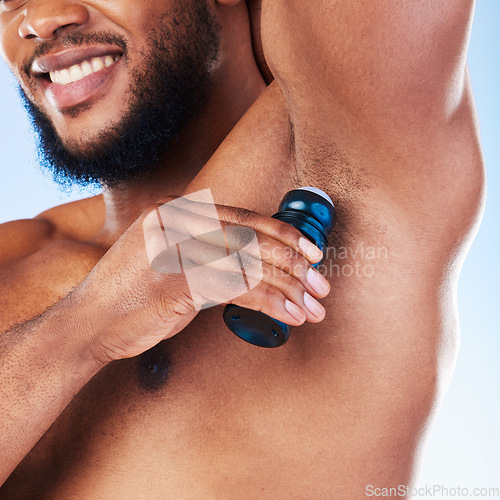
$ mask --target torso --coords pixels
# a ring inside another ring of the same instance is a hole
[[[228,140],[232,146],[218,152],[207,169],[191,184],[192,190],[210,186],[216,202],[244,207],[272,216],[284,192],[302,185],[314,185],[328,192],[337,205],[339,224],[330,239],[331,250],[323,269],[333,289],[323,302],[327,318],[318,325],[309,324],[293,329],[287,345],[277,349],[262,349],[246,344],[227,329],[222,320],[222,306],[205,310],[180,334],[139,357],[109,364],[87,384],[0,490],[0,498],[51,498],[246,499],[365,498],[365,485],[375,481],[382,486],[409,479],[418,460],[418,446],[446,376],[436,379],[436,373],[449,365],[441,359],[449,355],[452,366],[456,333],[454,310],[455,273],[453,258],[459,245],[467,242],[481,203],[482,176],[474,172],[474,182],[457,179],[457,197],[473,200],[468,213],[445,233],[435,220],[424,224],[410,206],[385,193],[384,188],[355,165],[338,157],[318,176],[290,156],[290,132],[280,110],[264,108],[266,126],[247,128],[244,121]],[[37,276],[24,277],[33,289],[40,283],[50,283],[52,303],[79,283],[106,250],[97,239],[97,223],[92,237],[87,234],[52,242],[36,254],[50,256],[36,262]],[[100,196],[85,202],[92,219],[102,220],[103,203]],[[54,266],[64,260],[73,274],[62,273],[54,280]]]

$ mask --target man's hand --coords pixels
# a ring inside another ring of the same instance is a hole
[[[310,262],[318,262],[322,253],[295,228],[281,221],[239,208],[192,201],[184,198],[167,198],[138,219],[119,239],[72,295],[74,300],[87,310],[91,335],[92,354],[102,363],[137,355],[179,332],[189,324],[201,309],[211,305],[231,303],[260,311],[288,324],[299,325],[305,321],[318,322],[324,317],[324,310],[318,318],[309,312],[304,302],[304,293],[317,298],[326,296],[329,288],[327,280],[312,268]],[[324,284],[323,293],[319,293],[308,283],[308,278]],[[306,301],[312,300],[306,294]],[[242,267],[246,276],[244,281]]]
[[[321,321],[326,313],[318,303],[319,314],[314,315],[306,308],[329,293],[329,285],[325,278],[313,269],[311,264],[320,260],[322,253],[295,228],[281,221],[240,208],[204,203],[184,198],[166,198],[136,220],[103,257],[88,276],[64,299],[40,316],[0,336],[0,485],[5,480],[78,392],[104,365],[114,360],[136,356],[179,332],[188,325],[203,307],[229,302],[261,311],[291,325]],[[244,267],[245,280],[241,280]]]

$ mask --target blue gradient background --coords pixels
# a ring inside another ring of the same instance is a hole
[[[500,247],[499,217],[500,213],[500,130],[500,0],[478,0],[469,54],[469,65],[480,123],[485,158],[488,171],[488,196],[484,220],[462,271],[459,288],[459,307],[461,323],[461,348],[454,378],[433,429],[425,453],[424,463],[420,478],[420,485],[442,485],[448,488],[500,487],[500,337],[500,302],[499,298],[500,268],[498,264],[498,251]],[[24,111],[19,101],[14,80],[3,64],[0,68],[0,149],[1,153],[0,222],[31,217],[52,206],[87,196],[92,191],[74,191],[68,194],[60,192],[49,176],[40,173],[35,162],[35,146]]]

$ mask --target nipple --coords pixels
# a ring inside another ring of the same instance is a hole
[[[170,361],[167,355],[165,347],[160,343],[158,345],[138,356],[138,375],[140,384],[145,390],[156,391],[165,385],[170,371]]]

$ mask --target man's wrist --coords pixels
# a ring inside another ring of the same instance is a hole
[[[50,319],[53,335],[53,348],[59,348],[65,363],[71,364],[75,371],[75,376],[89,379],[104,367],[107,363],[102,356],[97,356],[98,332],[94,331],[92,315],[88,307],[88,300],[76,289],[51,309],[53,314]]]

